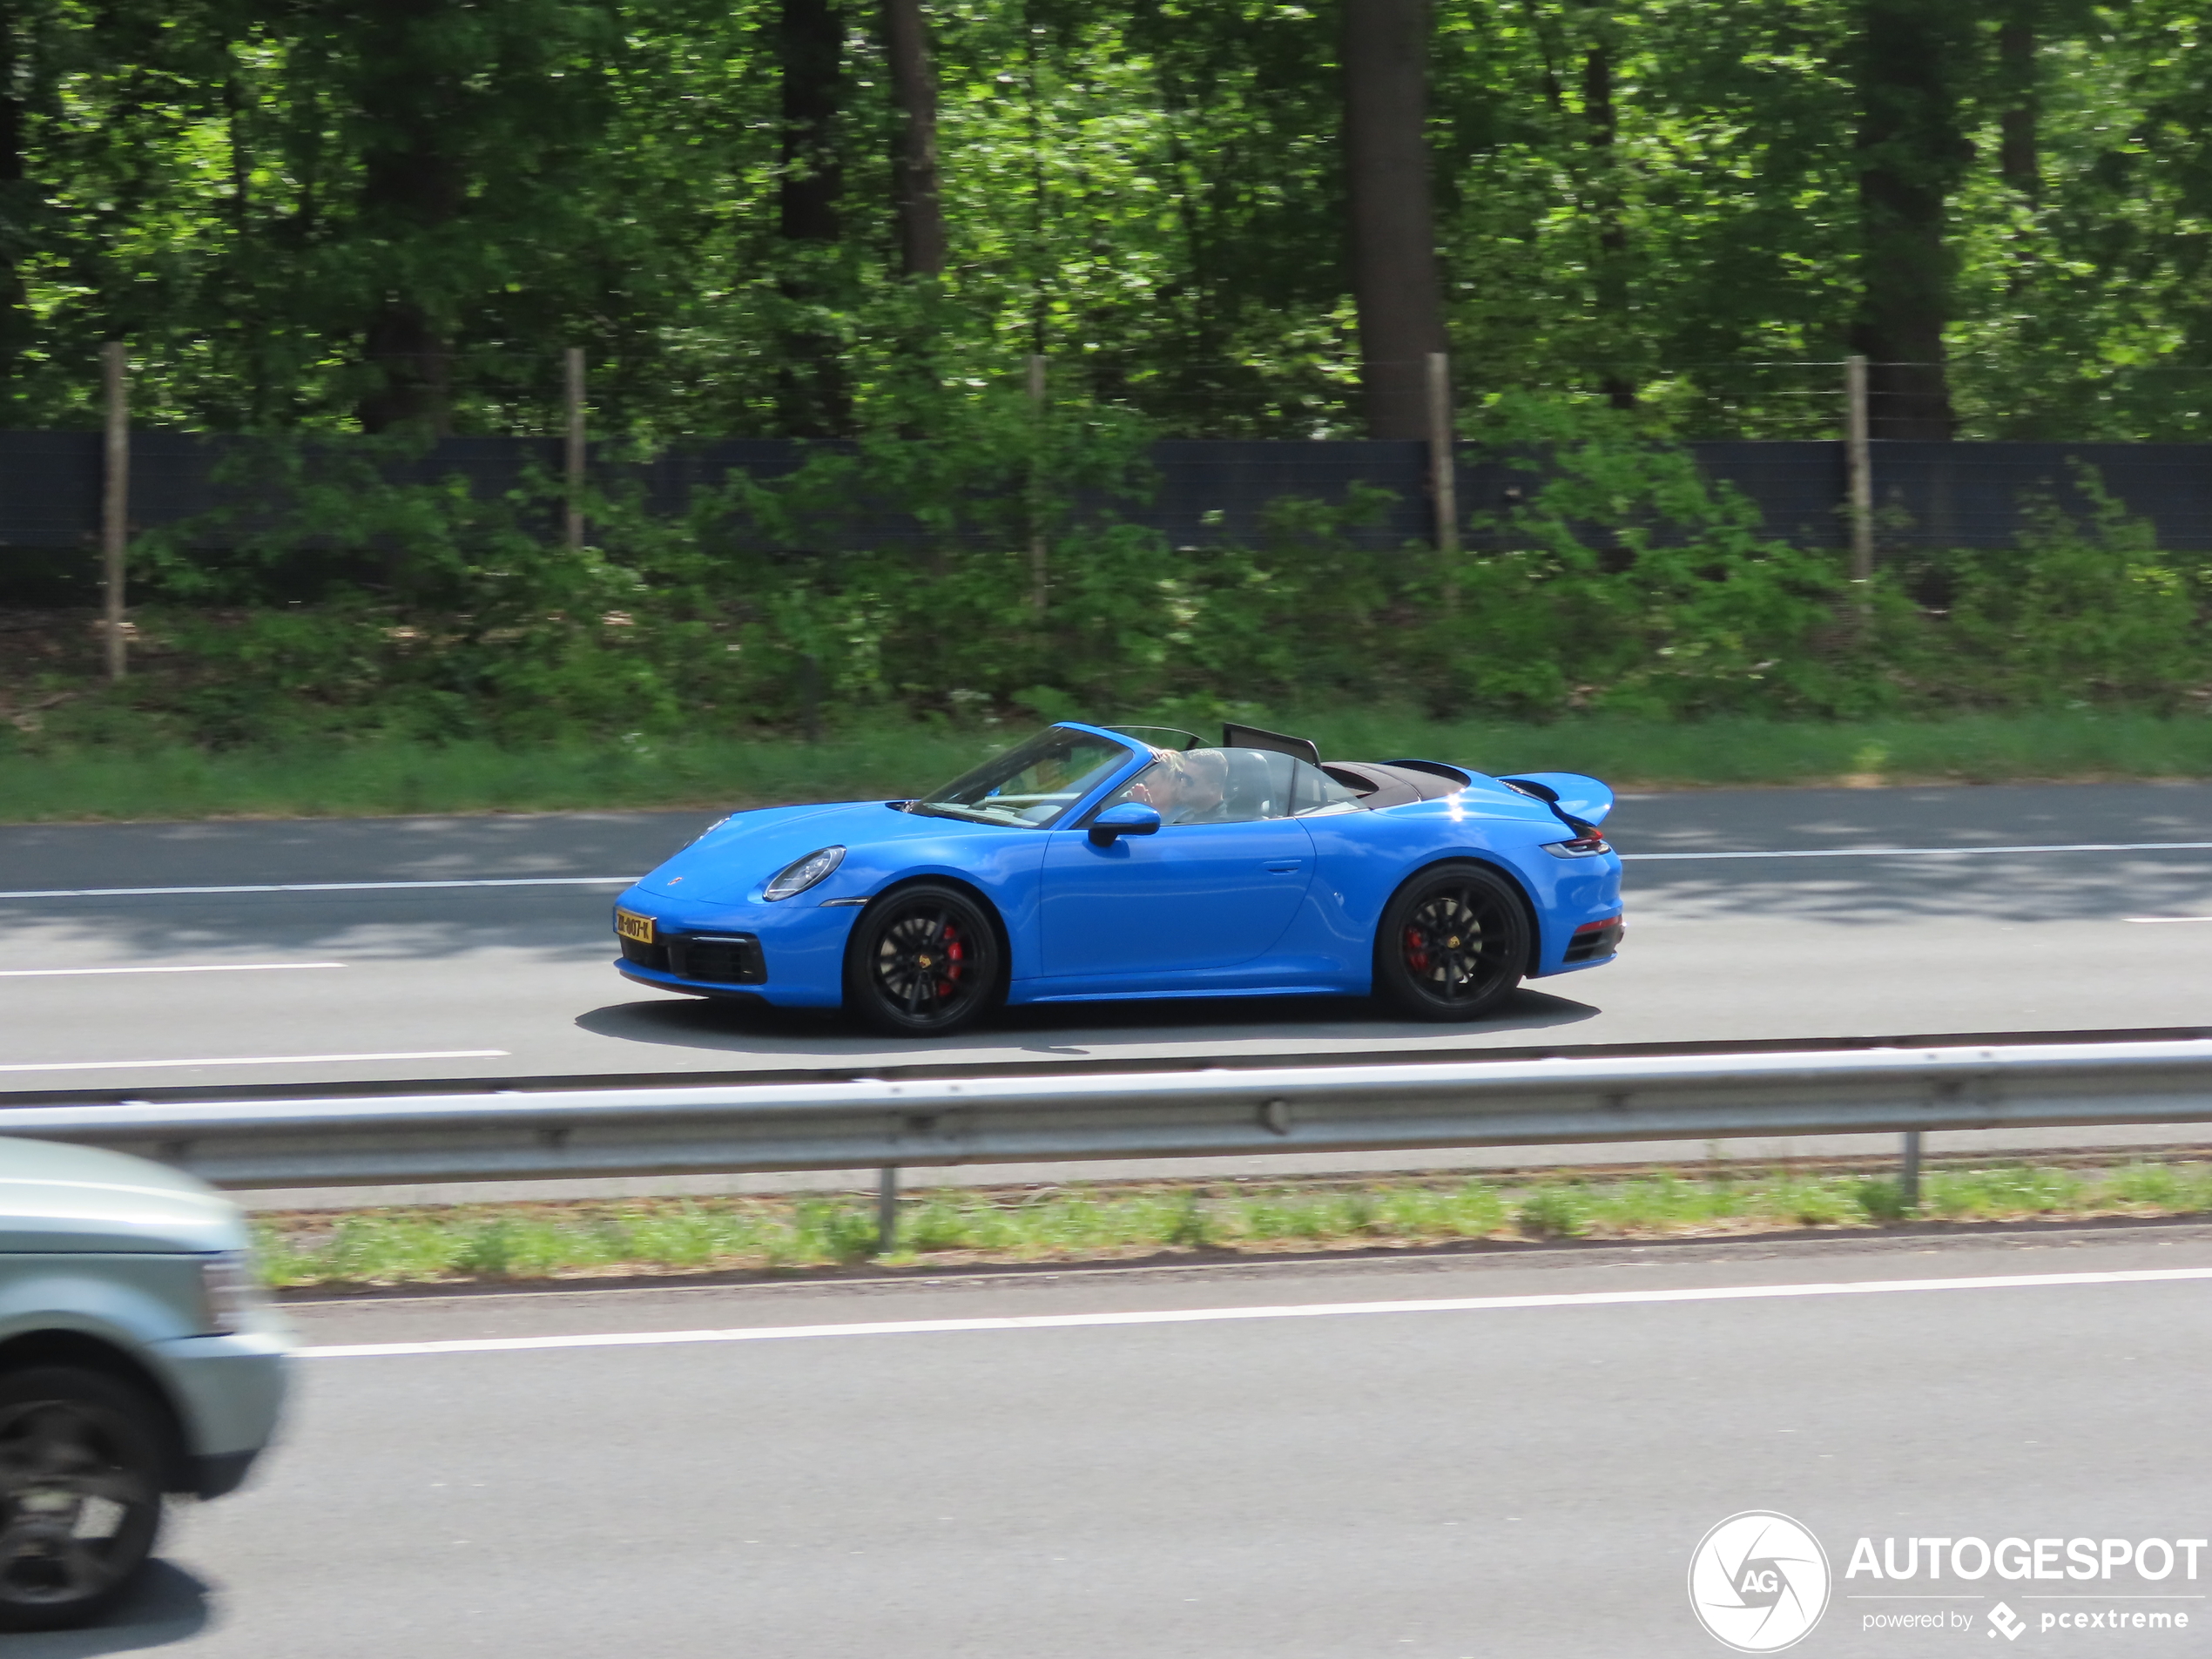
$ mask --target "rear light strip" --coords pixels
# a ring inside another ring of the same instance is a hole
[[[1555,857],[1565,859],[1593,857],[1612,852],[1611,846],[1594,830],[1588,834],[1565,842],[1545,844],[1545,850]]]

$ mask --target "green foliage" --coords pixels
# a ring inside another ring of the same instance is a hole
[[[1851,1196],[1865,1219],[1878,1225],[1891,1224],[1906,1219],[1908,1215],[1901,1181],[1878,1177],[1861,1177],[1851,1186]]]
[[[321,741],[601,748],[610,780],[675,745],[780,731],[878,731],[905,718],[954,733],[1062,716],[1206,722],[1271,709],[1340,725],[1360,705],[1418,722],[1647,722],[1649,738],[1588,768],[1641,779],[1684,741],[1687,779],[1731,781],[1713,745],[1725,722],[1743,720],[1742,781],[1887,772],[2050,776],[2138,752],[2114,770],[2198,770],[2197,745],[2136,718],[2197,708],[2212,691],[2202,639],[2212,575],[2168,558],[2085,469],[2078,520],[2045,501],[2016,551],[1952,555],[1884,570],[1860,617],[1835,556],[1764,537],[1748,503],[1710,482],[1647,416],[1519,394],[1493,400],[1474,441],[1527,479],[1526,500],[1473,516],[1468,549],[1448,559],[1417,545],[1379,553],[1359,544],[1385,498],[1359,489],[1339,504],[1279,497],[1250,542],[1177,547],[1121,515],[1149,492],[1148,424],[1117,408],[984,392],[906,398],[895,424],[851,444],[819,446],[780,479],[733,474],[665,518],[623,496],[588,498],[589,544],[570,550],[559,536],[562,491],[536,475],[494,496],[422,473],[421,439],[273,436],[241,453],[226,483],[241,505],[139,540],[141,670],[118,689],[55,682],[64,707],[0,731],[0,740],[42,753],[98,745],[286,748]],[[1961,710],[2099,711],[2114,725],[1994,724],[1979,748],[1966,725],[1776,736],[1774,720],[1897,721]],[[1664,735],[1684,719],[1710,723],[1703,738]]]
[[[950,259],[942,279],[905,281],[890,268],[887,64],[867,8],[851,8],[833,142],[845,179],[838,241],[807,245],[781,234],[777,7],[768,0],[508,0],[501,5],[338,6],[326,0],[24,0],[4,18],[24,165],[0,170],[0,415],[17,426],[80,425],[92,411],[98,342],[132,341],[142,419],[224,429],[350,428],[379,387],[397,308],[421,328],[412,372],[438,384],[457,430],[542,434],[557,421],[560,348],[589,347],[595,427],[631,437],[775,432],[788,381],[831,354],[864,425],[881,421],[913,384],[1008,381],[1028,351],[1049,353],[1062,389],[1140,409],[1178,434],[1301,435],[1355,429],[1356,352],[1346,285],[1337,8],[1247,0],[942,0],[930,8]],[[1858,0],[1439,0],[1431,64],[1439,221],[1456,361],[1470,394],[1541,387],[1600,400],[1630,395],[1698,432],[1831,435],[1836,377],[1863,276]],[[2040,0],[2030,84],[2002,66],[1995,37],[2012,0],[1962,0],[1943,10],[1941,182],[1948,185],[1952,376],[1966,430],[1977,436],[2199,437],[2212,430],[2202,224],[2212,197],[2202,9],[2184,0]],[[2027,95],[2035,111],[2039,176],[2028,190],[2002,171],[2001,123]]]
[[[1587,706],[1646,715],[1696,714],[1751,707],[1830,712],[1838,705],[1837,671],[1817,654],[1840,585],[1833,559],[1761,536],[1756,508],[1703,479],[1689,455],[1623,414],[1515,395],[1494,401],[1480,438],[1507,460],[1549,476],[1527,503],[1474,517],[1498,550],[1463,555],[1450,573],[1457,595],[1437,604],[1442,617],[1431,630],[1450,700],[1534,712]]]
[[[1709,488],[1688,457],[1627,418],[1548,400],[1501,401],[1487,430],[1500,454],[1545,466],[1552,475],[1524,507],[1480,522],[1499,550],[1464,556],[1447,571],[1425,550],[1364,553],[1350,539],[1381,510],[1380,493],[1358,489],[1341,505],[1278,498],[1251,543],[1177,548],[1115,511],[1148,491],[1144,423],[1095,405],[1037,409],[1024,398],[990,395],[929,401],[927,423],[820,450],[772,482],[737,474],[665,521],[620,499],[589,502],[592,546],[570,550],[554,536],[558,494],[541,477],[488,500],[455,480],[407,481],[415,455],[395,440],[271,439],[240,462],[230,487],[252,503],[144,539],[144,578],[164,599],[143,624],[182,666],[130,693],[184,734],[215,745],[275,742],[319,730],[431,741],[667,735],[900,709],[961,722],[986,708],[1110,713],[1169,708],[1202,720],[1232,707],[1417,696],[1434,709],[1550,715],[1582,708],[1658,718],[1727,711],[1836,712],[1861,668],[1821,648],[1837,589],[1831,559],[1761,538],[1743,502]],[[921,545],[880,533],[886,514],[919,527]]]
[[[1723,1169],[1703,1179],[1670,1170],[1621,1179],[1550,1177],[1530,1184],[1490,1177],[1345,1187],[1325,1181],[1267,1186],[1048,1187],[1021,1194],[938,1189],[902,1206],[896,1260],[1114,1258],[1170,1250],[1360,1247],[1382,1244],[1673,1235],[1892,1225],[1907,1219],[1892,1177],[1782,1170],[1758,1176]],[[777,1270],[853,1264],[877,1253],[873,1204],[854,1197],[678,1199],[284,1215],[256,1222],[257,1244],[266,1278],[276,1285],[516,1278],[631,1271]],[[1927,1175],[1923,1213],[1961,1223],[2066,1215],[2199,1213],[2212,1209],[2212,1167],[2134,1163],[2106,1171],[2017,1164],[1939,1169]]]
[[[2161,555],[2149,524],[2130,520],[2086,468],[2078,484],[2091,506],[2087,520],[2074,520],[2047,501],[2035,509],[2018,553],[1956,555],[1951,571],[1953,598],[1939,650],[1944,663],[1916,664],[1923,674],[1948,678],[1962,696],[2013,706],[2088,702],[2171,708],[2209,679],[2203,634],[2208,573]]]
[[[35,732],[0,725],[0,818],[8,821],[174,820],[226,815],[333,816],[671,806],[737,806],[913,794],[967,770],[1032,722],[1096,711],[1032,687],[1007,714],[915,722],[899,711],[841,722],[814,742],[785,732],[695,730],[671,737],[503,745],[483,738],[435,743],[323,732],[214,751],[177,742],[177,725],[154,711],[91,698],[63,707]],[[2136,778],[2202,779],[2212,775],[2212,719],[2089,711],[1817,723],[1730,716],[1689,723],[1581,714],[1545,723],[1476,718],[1435,720],[1404,705],[1305,707],[1285,705],[1278,711],[1238,706],[1261,725],[1313,735],[1327,755],[1429,755],[1506,774],[1531,768],[1581,771],[1622,785],[1680,786],[1829,784],[1847,774],[1877,774],[1896,782]],[[1203,719],[1210,715],[1179,708],[1157,712]]]

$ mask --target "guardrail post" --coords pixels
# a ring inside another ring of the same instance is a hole
[[[880,1256],[891,1253],[896,1247],[899,1182],[899,1170],[896,1165],[886,1165],[880,1170],[877,1217],[878,1228],[877,1254]]]
[[[1922,1154],[1922,1131],[1912,1130],[1903,1133],[1899,1185],[1900,1203],[1906,1212],[1917,1211],[1919,1202],[1920,1170]]]

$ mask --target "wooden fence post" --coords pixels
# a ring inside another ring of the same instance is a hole
[[[1854,354],[1845,359],[1847,412],[1847,457],[1851,535],[1851,577],[1862,617],[1871,612],[1871,587],[1874,564],[1873,503],[1867,358]]]
[[[1042,623],[1047,613],[1049,596],[1048,550],[1044,523],[1042,465],[1041,454],[1032,460],[1030,487],[1030,553],[1033,614]],[[1027,385],[1038,442],[1042,445],[1047,402],[1046,356],[1033,353],[1027,359]]]
[[[105,426],[101,541],[103,561],[105,662],[110,680],[120,681],[126,673],[127,649],[125,630],[125,569],[129,501],[128,482],[130,449],[127,398],[127,351],[123,341],[110,341],[103,348]]]
[[[581,550],[584,537],[583,500],[586,470],[585,361],[583,348],[572,347],[565,351],[564,400],[566,420],[565,469],[566,498],[564,539],[570,551]]]
[[[1455,611],[1457,600],[1455,564],[1459,544],[1456,492],[1456,431],[1447,354],[1432,351],[1426,356],[1426,400],[1431,489],[1434,515],[1434,546],[1441,565],[1441,592],[1446,612]]]

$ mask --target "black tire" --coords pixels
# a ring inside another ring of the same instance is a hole
[[[926,882],[894,891],[867,907],[856,924],[846,958],[845,1004],[848,1011],[879,1032],[904,1036],[941,1036],[965,1028],[996,1002],[1004,976],[1003,955],[994,923],[974,898],[950,886]]]
[[[1375,943],[1375,989],[1415,1018],[1442,1022],[1472,1020],[1493,1010],[1518,987],[1530,956],[1530,924],[1518,892],[1506,878],[1481,864],[1461,862],[1433,867],[1407,882],[1386,906]]]
[[[100,1372],[63,1366],[40,1366],[0,1376],[0,1630],[21,1632],[68,1628],[98,1617],[123,1595],[152,1552],[160,1521],[168,1427],[161,1413],[139,1390]]]

